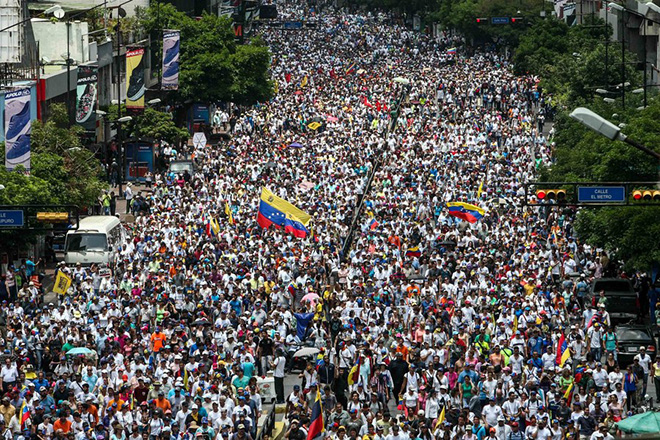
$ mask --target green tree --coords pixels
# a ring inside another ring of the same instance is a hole
[[[93,205],[103,189],[107,186],[103,180],[102,166],[90,151],[82,147],[80,140],[81,128],[77,126],[66,128],[66,110],[63,104],[54,104],[51,108],[52,118],[46,123],[39,121],[33,121],[31,140],[31,165],[30,176],[20,170],[8,171],[4,166],[0,166],[0,181],[5,186],[5,190],[0,191],[0,204],[7,205],[48,204],[75,205],[81,208]],[[15,251],[34,241],[37,235],[20,230],[0,230],[0,249]],[[0,154],[4,158],[4,144],[1,145]]]
[[[519,43],[514,53],[513,59],[515,72],[520,75],[529,73],[542,75],[548,67],[552,65],[561,55],[567,53],[570,48],[568,38],[569,28],[564,21],[552,19],[537,21],[525,34],[521,36]]]
[[[142,114],[135,118],[135,123],[133,129],[133,135],[142,138],[151,138],[158,141],[163,140],[171,144],[177,144],[180,140],[189,138],[188,130],[178,128],[174,122],[171,114],[147,107]]]
[[[121,124],[123,140],[133,137],[144,138],[151,138],[157,141],[163,140],[174,145],[182,139],[187,139],[190,135],[188,130],[177,127],[172,114],[158,110],[152,107],[146,106],[144,111],[136,115],[132,115],[133,120]],[[106,110],[107,114],[105,118],[112,126],[116,126],[118,113],[116,104],[112,104]],[[121,115],[131,115],[127,111],[124,104],[121,104]]]
[[[620,207],[618,208],[606,208],[581,211],[576,222],[576,230],[581,238],[592,245],[612,251],[617,259],[624,261],[626,270],[649,270],[653,264],[660,263],[660,244],[657,238],[660,233],[660,207]]]
[[[191,100],[207,102],[222,101],[231,101],[244,104],[252,104],[270,99],[273,95],[273,83],[269,76],[270,54],[265,44],[259,39],[253,39],[243,46],[236,43],[230,18],[206,14],[198,19],[192,18],[176,10],[171,4],[162,4],[148,8],[142,15],[141,22],[146,32],[155,32],[161,29],[179,29],[181,33],[180,68],[180,87],[176,96],[182,102]]]
[[[658,181],[657,161],[625,143],[611,141],[587,129],[567,116],[564,111],[558,118],[555,124],[557,134],[553,139],[556,145],[552,167],[541,171],[541,181],[582,181],[621,182]],[[660,242],[657,238],[660,231],[660,207],[633,207],[587,208],[580,210],[575,226],[578,235],[593,246],[602,247],[614,253],[615,257],[625,262],[627,267],[645,270],[654,262],[660,262]],[[637,111],[634,104],[625,111],[617,106],[609,106],[598,100],[591,103],[589,107],[609,120],[626,123],[623,130],[627,135],[654,150],[660,152],[660,140],[656,135],[660,130],[660,103],[655,100],[644,110]]]

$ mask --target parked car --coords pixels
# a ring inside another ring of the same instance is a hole
[[[655,356],[657,345],[651,328],[645,325],[625,324],[617,326],[615,330],[618,342],[619,349],[618,354],[618,362],[622,369],[624,369],[633,362],[634,357],[639,353],[641,347],[645,347],[648,355],[654,360]]]
[[[637,294],[634,290],[630,280],[621,278],[602,278],[594,280],[588,293],[586,300],[589,302],[597,302],[601,291],[604,291],[607,299],[607,310],[613,322],[618,322],[626,321],[637,318],[639,310],[638,307]]]

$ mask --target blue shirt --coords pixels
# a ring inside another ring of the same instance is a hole
[[[473,429],[473,432],[477,437],[478,440],[482,440],[485,436],[486,438],[486,431],[484,426],[482,425],[477,426],[473,426],[472,431]]]

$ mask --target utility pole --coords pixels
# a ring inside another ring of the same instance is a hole
[[[73,123],[72,118],[72,109],[70,93],[71,88],[70,73],[71,62],[70,49],[70,34],[71,22],[68,18],[66,22],[67,48],[66,70],[67,78],[67,86],[66,97],[67,115],[68,127],[71,127]]]
[[[122,144],[122,129],[119,120],[121,117],[121,63],[120,53],[121,41],[121,35],[119,19],[119,14],[116,29],[117,53],[116,60],[116,78],[117,100],[117,145],[119,157],[119,169],[120,167],[118,178],[118,196],[122,197],[123,192],[122,189],[122,185],[125,169],[125,157]]]
[[[622,53],[622,57],[621,72],[622,76],[621,89],[622,103],[622,107],[625,111],[625,84],[626,80],[625,75],[626,77],[625,54],[625,34],[626,30],[625,17],[625,9],[622,9],[622,47],[621,45]]]

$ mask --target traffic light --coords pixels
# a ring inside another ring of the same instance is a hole
[[[660,190],[635,190],[632,194],[633,200],[636,201],[650,202],[651,201],[660,201]]]
[[[37,220],[44,223],[52,223],[69,222],[69,212],[38,212],[36,216]]]
[[[487,24],[488,22],[488,18],[486,17],[480,17],[476,18],[476,23],[479,24]]]
[[[536,191],[536,197],[540,200],[549,200],[564,201],[566,198],[566,191],[562,189],[540,189]]]

